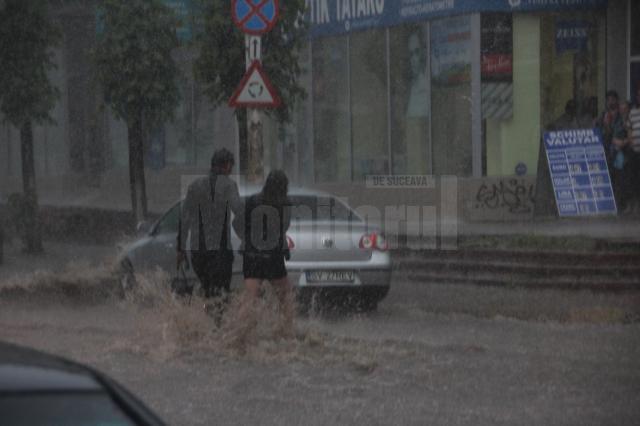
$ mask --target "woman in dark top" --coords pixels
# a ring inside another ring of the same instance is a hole
[[[292,337],[293,333],[294,298],[293,289],[288,279],[284,261],[290,257],[286,233],[290,223],[290,204],[287,196],[288,188],[288,180],[284,172],[275,169],[268,176],[261,192],[248,198],[245,203],[244,215],[236,218],[234,225],[236,232],[242,237],[243,265],[245,289],[240,310],[242,332],[238,335],[240,345],[244,345],[247,335],[255,326],[255,303],[259,295],[263,280],[270,281],[278,297],[282,320],[278,331],[285,337]]]

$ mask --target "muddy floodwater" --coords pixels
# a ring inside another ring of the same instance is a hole
[[[267,292],[261,306],[260,323],[245,354],[224,343],[235,326],[231,313],[220,329],[203,313],[201,300],[194,299],[190,305],[172,299],[166,290],[166,277],[159,273],[142,278],[139,290],[123,300],[111,291],[108,267],[74,267],[62,272],[16,274],[0,283],[0,339],[31,346],[95,366],[128,387],[171,425],[426,425],[499,425],[637,425],[640,418],[640,330],[637,295],[480,288],[410,282],[399,272],[394,275],[392,291],[375,313],[361,314],[346,312],[313,313],[297,319],[295,339],[283,340],[274,336],[276,313]]]

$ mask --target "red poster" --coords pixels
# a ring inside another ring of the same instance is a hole
[[[481,26],[481,70],[483,82],[511,82],[513,73],[513,42],[512,19],[511,14],[495,13],[497,14],[483,14]]]
[[[513,71],[513,59],[511,54],[501,53],[495,53],[491,54],[483,54],[481,64],[483,77],[495,77],[510,76]]]

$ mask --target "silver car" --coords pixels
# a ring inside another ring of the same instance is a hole
[[[375,228],[368,226],[366,221],[340,199],[323,192],[291,188],[288,194],[293,206],[291,226],[286,234],[291,253],[290,260],[286,262],[289,278],[296,288],[299,304],[306,309],[315,300],[324,302],[329,301],[358,307],[365,310],[374,310],[390,289],[391,259],[384,236]],[[135,272],[143,272],[159,267],[171,274],[176,275],[176,240],[179,223],[180,202],[177,202],[138,239],[124,248],[120,258],[123,286],[130,286]],[[232,247],[236,253],[233,268],[232,290],[242,284],[242,256],[238,252],[240,241],[236,234],[232,232]],[[259,187],[240,189],[241,198],[257,192]],[[198,281],[190,267],[187,273],[188,279]]]

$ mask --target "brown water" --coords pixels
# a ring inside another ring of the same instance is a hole
[[[418,286],[395,277],[393,291],[376,314],[362,315],[344,313],[310,316],[297,319],[295,339],[277,338],[278,311],[273,295],[267,290],[257,309],[258,325],[244,354],[228,343],[238,325],[233,302],[220,329],[202,309],[203,299],[175,299],[168,290],[169,277],[159,271],[138,278],[139,287],[122,300],[110,266],[75,262],[56,272],[36,272],[14,276],[0,284],[0,339],[25,344],[96,366],[131,389],[172,425],[245,424],[621,424],[634,424],[640,414],[640,329],[639,325],[605,321],[525,321],[506,318],[498,313],[510,311],[526,295],[485,290]],[[615,306],[608,295],[529,294],[532,301],[554,306],[546,312],[585,312],[598,306],[605,310]],[[619,309],[628,309],[628,297],[615,300]]]

